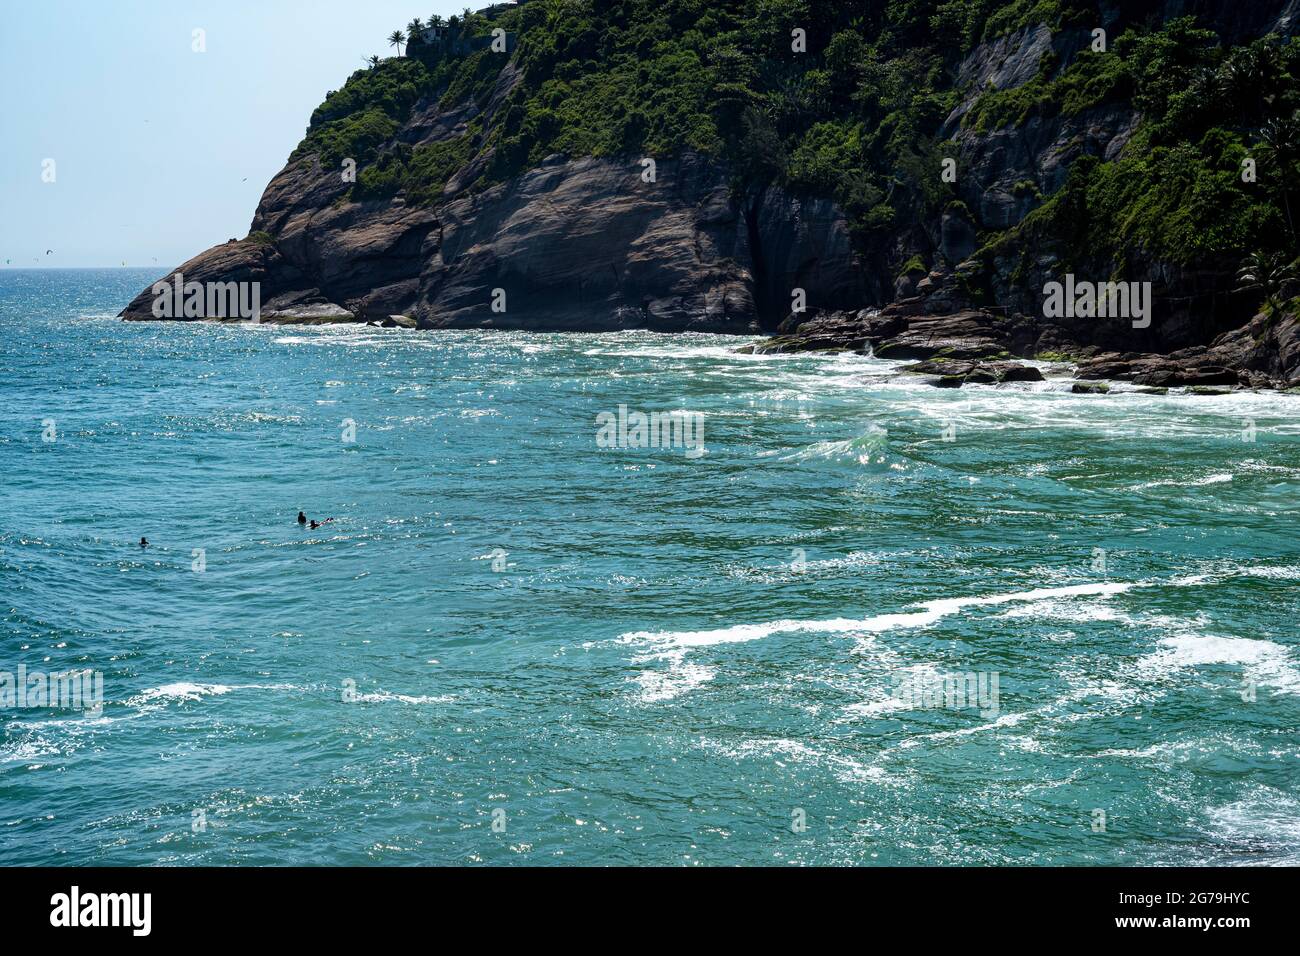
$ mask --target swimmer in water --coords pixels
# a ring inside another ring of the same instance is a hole
[[[301,525],[307,524],[307,519],[304,513],[300,510],[297,517],[297,522]]]
[[[331,521],[336,520],[333,517],[325,519],[323,522],[318,522],[313,519],[310,523],[311,530],[315,530],[323,525],[323,524],[333,522]]]
[[[149,546],[149,542],[148,542],[147,538],[142,536],[140,540],[140,544],[138,545],[142,548],[145,548]]]

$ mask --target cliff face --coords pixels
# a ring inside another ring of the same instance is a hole
[[[582,331],[633,328],[667,331],[757,332],[771,329],[790,311],[792,290],[803,287],[812,300],[845,309],[867,300],[866,270],[852,248],[844,216],[830,200],[792,197],[773,187],[753,195],[733,196],[723,170],[694,153],[658,163],[655,182],[642,182],[642,166],[608,159],[552,157],[516,179],[479,193],[454,195],[436,209],[411,206],[401,200],[335,205],[340,175],[309,158],[292,164],[270,183],[254,221],[255,232],[268,230],[275,240],[249,239],[214,247],[176,269],[188,281],[261,280],[264,320],[309,315],[302,307],[332,304],[323,314],[373,320],[404,313],[428,328],[487,328]],[[152,296],[146,289],[122,313],[125,318],[151,319]],[[504,291],[503,308],[493,311],[495,290]]]
[[[1121,72],[1088,51],[1094,23],[1111,32],[1187,47],[1170,61],[1199,80],[1230,70],[1221,54],[1270,34],[1281,44],[1300,24],[1300,0],[1136,0],[1121,5],[1106,2],[983,37],[959,57],[931,51],[916,91],[900,90],[865,69],[856,31],[878,29],[885,38],[903,35],[917,5],[888,5],[878,25],[828,21],[814,71],[791,78],[803,62],[782,52],[782,26],[771,53],[758,52],[750,82],[767,84],[772,111],[791,101],[817,112],[807,89],[825,89],[827,122],[764,119],[727,78],[745,44],[705,52],[726,66],[708,75],[718,88],[709,121],[724,140],[722,147],[634,148],[598,156],[541,149],[547,141],[574,142],[565,99],[548,91],[562,73],[569,88],[594,61],[576,58],[565,68],[545,42],[572,32],[585,40],[578,57],[600,48],[593,25],[566,21],[548,37],[541,13],[531,7],[508,22],[521,38],[517,54],[478,53],[467,62],[479,86],[470,90],[447,64],[428,64],[429,88],[404,108],[393,110],[391,86],[382,100],[391,123],[359,155],[365,189],[345,180],[327,133],[368,115],[350,90],[372,81],[363,70],[318,110],[307,140],[261,197],[249,238],[214,247],[176,269],[188,281],[260,281],[263,318],[274,321],[383,321],[405,315],[424,328],[761,332],[794,331],[808,318],[906,302],[900,314],[942,316],[995,307],[1005,346],[1016,351],[1165,353],[1209,344],[1252,321],[1262,294],[1238,291],[1234,277],[1248,236],[1197,244],[1195,215],[1177,238],[1196,254],[1175,254],[1146,240],[1098,244],[1095,231],[1125,212],[1089,213],[1100,177],[1084,181],[1080,170],[1114,171],[1144,152],[1181,147],[1140,134],[1177,113],[1158,86],[1160,70],[1131,57]],[[1147,329],[1122,321],[1043,318],[1042,287],[1065,273],[1152,283],[1163,312]],[[664,32],[691,26],[689,5],[603,2],[565,7],[612,26],[667,7]],[[911,165],[880,169],[881,158],[841,150],[833,136],[855,136],[852,120]],[[895,111],[874,127],[849,106],[890,92]],[[439,149],[454,154],[422,192],[410,171]],[[942,157],[955,158],[958,173],[944,198],[927,181]],[[1291,348],[1251,361],[1284,379],[1296,372]],[[646,117],[635,110],[617,121],[628,143],[645,138]],[[402,83],[417,67],[409,61],[389,61],[369,75]],[[990,22],[1024,4],[962,0]],[[151,290],[144,290],[121,314],[128,319],[153,319]],[[905,46],[889,64],[905,87],[914,58]],[[835,92],[835,77],[850,72],[859,86],[851,98]],[[1221,135],[1246,144],[1263,118]],[[502,159],[522,137],[529,160],[512,165]],[[799,289],[811,311],[790,315]],[[929,134],[923,128],[936,103],[944,104]],[[820,137],[832,145],[810,156],[808,144]],[[655,159],[654,178],[644,176],[643,156]],[[898,111],[910,95],[915,124]],[[910,142],[892,129],[911,122]],[[861,326],[847,340],[872,340]],[[1168,174],[1142,169],[1151,183]]]
[[[264,321],[385,320],[394,315],[411,316],[420,327],[588,331],[629,328],[744,333],[770,330],[790,311],[793,289],[803,288],[811,301],[846,309],[868,300],[869,274],[852,245],[845,216],[831,199],[793,196],[774,186],[743,192],[734,191],[724,165],[689,151],[656,162],[652,182],[638,159],[550,156],[518,177],[483,190],[471,189],[482,170],[471,164],[450,179],[437,205],[412,205],[403,197],[348,203],[349,182],[313,154],[295,159],[268,184],[253,220],[251,238],[214,247],[177,268],[186,281],[261,281]],[[507,66],[483,110],[470,103],[445,111],[435,102],[418,107],[391,141],[415,147],[465,135],[468,123],[490,121],[519,76]],[[152,294],[146,289],[121,314],[127,319],[152,319]]]

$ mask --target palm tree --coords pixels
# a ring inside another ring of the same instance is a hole
[[[1281,295],[1286,286],[1300,278],[1300,273],[1295,262],[1288,263],[1282,254],[1266,252],[1254,252],[1245,259],[1238,274],[1239,285],[1237,291],[1263,290],[1265,294],[1264,304],[1273,306],[1275,312],[1279,312],[1283,305]]]
[[[422,20],[415,17],[407,27],[408,49],[408,56],[410,52],[409,48],[411,43],[423,43],[425,40],[425,26]]]
[[[401,30],[395,30],[388,38],[389,45],[397,48],[399,57],[401,54],[400,46],[406,39],[406,37]]]
[[[1239,47],[1226,59],[1221,68],[1226,83],[1232,91],[1239,105],[1254,115],[1259,115],[1262,103],[1269,87],[1274,86],[1280,69],[1278,49],[1270,42],[1257,41],[1247,46]]]
[[[435,14],[429,18],[428,23],[430,28],[435,29],[444,25],[444,18],[440,15]]]
[[[1260,130],[1261,152],[1271,160],[1277,171],[1276,184],[1282,196],[1290,229],[1294,238],[1296,231],[1289,199],[1290,189],[1297,161],[1300,157],[1300,110],[1291,117],[1272,120]]]
[[[370,55],[372,56],[362,58],[366,62],[371,69],[377,68],[381,61],[381,58],[377,55]]]

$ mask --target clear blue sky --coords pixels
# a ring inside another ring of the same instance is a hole
[[[0,0],[0,270],[9,259],[13,268],[93,266],[174,266],[214,244],[245,235],[264,187],[302,137],[313,109],[371,54],[394,55],[385,38],[411,20],[487,6],[487,0],[227,0]],[[192,52],[192,30],[205,29],[207,53]],[[42,162],[55,159],[56,182],[42,183]]]

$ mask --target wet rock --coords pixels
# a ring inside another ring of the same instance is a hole
[[[1132,382],[1141,385],[1160,387],[1235,385],[1240,381],[1237,370],[1214,364],[1205,364],[1207,357],[1201,352],[1176,356],[1148,355],[1117,356],[1112,354],[1081,362],[1078,367],[1077,376],[1082,379],[1108,379]]]
[[[959,359],[982,359],[1005,355],[1007,351],[1007,339],[998,330],[995,317],[990,313],[973,310],[965,310],[945,315],[918,315],[908,317],[905,329],[874,344],[874,352],[878,357],[896,359],[925,359],[935,357]]]
[[[858,312],[826,312],[818,311],[789,315],[779,328],[786,333],[753,345],[751,351],[757,354],[805,352],[866,352],[872,333],[872,323],[876,313],[866,310]]]
[[[312,325],[346,323],[359,321],[355,314],[334,303],[318,303],[314,304],[294,305],[262,310],[261,321],[269,323]]]
[[[981,362],[965,360],[938,358],[903,367],[901,371],[911,373],[937,375],[941,378],[933,383],[945,387],[958,387],[962,384],[999,384],[1011,382],[1028,382],[1044,380],[1041,371],[1035,367],[1013,362]]]

